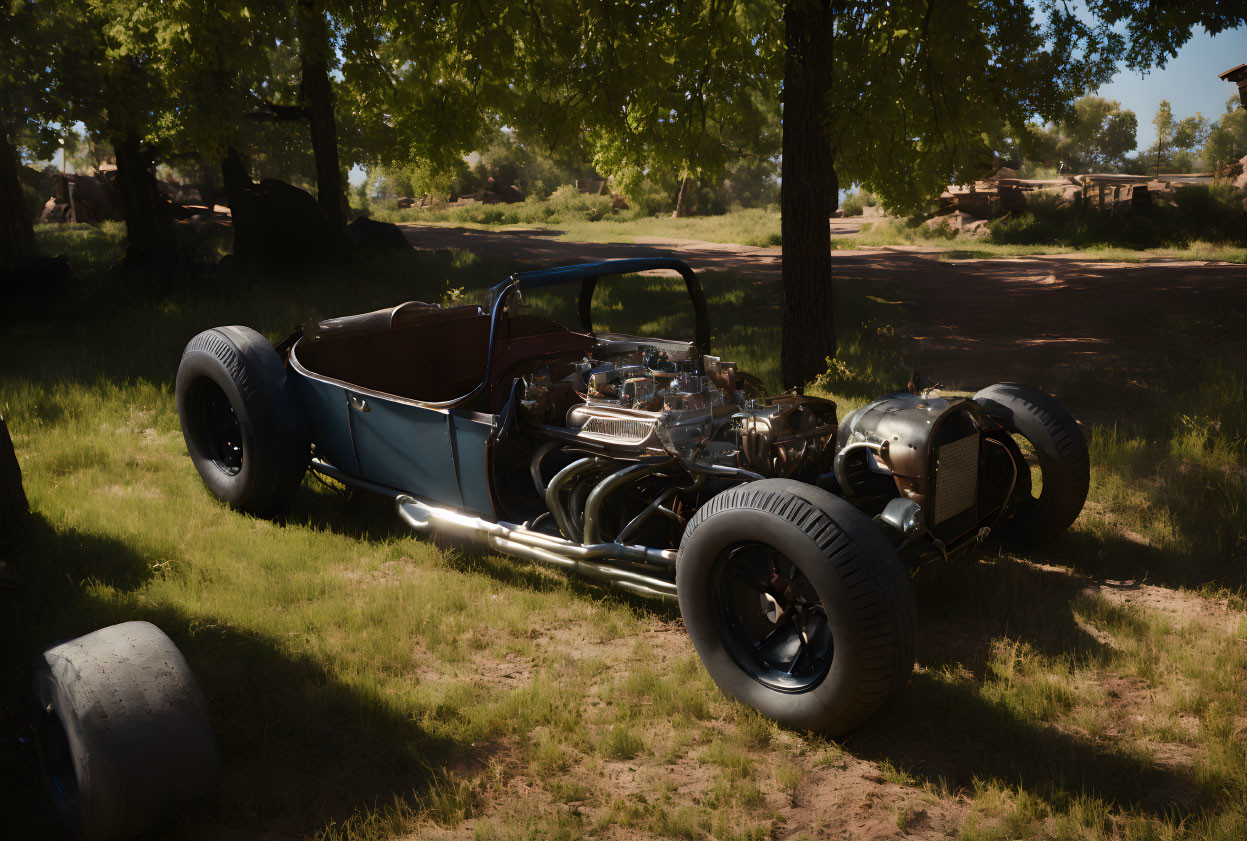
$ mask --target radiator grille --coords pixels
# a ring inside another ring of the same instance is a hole
[[[966,510],[976,503],[979,456],[979,439],[977,433],[937,448],[935,477],[935,502],[934,523],[938,524]]]
[[[650,421],[622,418],[591,417],[584,425],[582,429],[586,433],[618,439],[639,442],[649,437],[654,427],[654,423]]]

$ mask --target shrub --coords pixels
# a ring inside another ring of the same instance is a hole
[[[614,212],[614,202],[612,196],[580,193],[574,185],[563,185],[553,192],[548,201],[554,215],[567,219],[598,221]]]
[[[1134,248],[1183,247],[1195,240],[1247,242],[1247,219],[1243,216],[1240,201],[1228,184],[1186,186],[1178,188],[1173,201],[1141,211],[1100,212],[1091,207],[1063,206],[1058,196],[1040,195],[1032,197],[1025,212],[992,222],[989,241],[1004,244],[1029,245],[1051,244],[1082,248],[1093,245],[1116,245]]]
[[[840,205],[843,210],[843,215],[847,217],[852,216],[859,216],[863,215],[864,206],[875,206],[876,202],[874,195],[865,191],[851,191],[846,194]]]

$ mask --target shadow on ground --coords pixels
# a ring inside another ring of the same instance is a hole
[[[225,765],[223,788],[216,803],[186,817],[184,827],[222,825],[302,836],[349,818],[362,807],[375,808],[398,800],[420,801],[446,767],[469,773],[491,752],[488,746],[467,747],[433,737],[417,722],[370,691],[342,683],[290,645],[217,622],[210,616],[190,615],[128,595],[153,573],[148,561],[121,542],[87,537],[73,530],[58,531],[37,516],[34,543],[21,567],[25,582],[0,624],[5,640],[0,677],[0,721],[19,717],[29,661],[45,645],[119,622],[146,619],[164,630],[184,653],[207,696]],[[14,838],[54,838],[33,755],[5,746],[0,774],[0,811]],[[108,601],[90,595],[96,586],[113,589]]]
[[[889,762],[921,781],[955,789],[973,787],[976,782],[993,782],[1007,789],[1022,787],[1060,808],[1085,795],[1123,809],[1136,809],[1159,819],[1215,806],[1215,785],[1198,782],[1193,769],[1165,764],[1146,754],[1120,750],[1112,740],[1096,739],[1045,723],[1039,714],[1014,707],[984,691],[992,679],[990,659],[994,645],[1023,646],[1054,660],[1107,663],[1112,653],[1086,631],[1075,615],[1088,582],[1068,572],[1046,569],[996,553],[980,558],[967,558],[920,572],[914,582],[920,610],[918,666],[907,687],[886,709],[846,739],[845,747],[859,758]]]

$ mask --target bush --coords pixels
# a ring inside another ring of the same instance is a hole
[[[865,191],[851,191],[846,194],[840,205],[843,211],[843,215],[847,217],[863,215],[863,211],[866,206],[875,206],[876,200],[873,194]]]
[[[447,207],[396,209],[393,199],[374,201],[369,210],[373,219],[390,222],[451,222],[487,225],[533,225],[566,223],[576,221],[599,221],[605,218],[618,216],[612,196],[605,195],[581,194],[573,185],[563,185],[547,199],[532,195],[522,202],[507,204],[479,204],[456,207]]]
[[[1093,245],[1118,245],[1137,249],[1167,247],[1184,247],[1196,240],[1223,242],[1247,242],[1247,218],[1242,214],[1241,201],[1228,184],[1181,186],[1176,192],[1174,201],[1142,211],[1100,212],[1090,208],[1063,206],[1060,198],[1050,195],[1035,196],[1029,201],[1026,212],[992,222],[988,241],[1003,244],[1028,245],[1058,245],[1081,248]]]
[[[569,220],[599,221],[614,212],[614,201],[611,196],[580,193],[574,185],[563,185],[552,193],[547,203],[553,210],[553,214]]]

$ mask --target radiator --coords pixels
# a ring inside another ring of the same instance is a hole
[[[977,433],[940,446],[937,450],[934,480],[934,493],[935,499],[934,524],[939,524],[967,510],[976,504],[979,466],[979,437]]]

